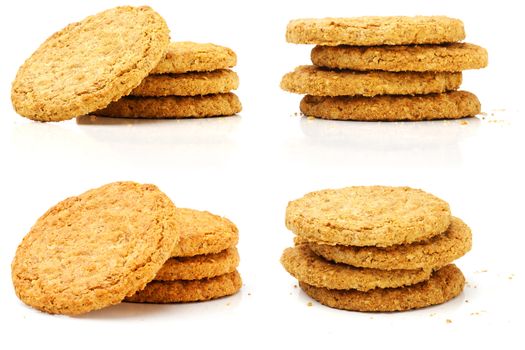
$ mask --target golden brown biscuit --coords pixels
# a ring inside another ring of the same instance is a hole
[[[380,17],[375,15],[366,17],[340,18],[300,19],[290,21],[287,27],[286,38],[288,42],[299,44],[314,44],[332,46],[344,44],[358,46],[393,45],[420,44],[436,44],[460,41],[465,38],[463,23],[459,20],[442,16],[417,16],[413,17],[401,16]]]
[[[321,244],[306,241],[310,249],[317,254],[331,261],[347,264],[359,267],[385,270],[404,269],[435,269],[450,263],[467,253],[472,248],[472,236],[470,228],[459,218],[452,217],[450,226],[444,233],[423,241],[400,245],[396,245],[384,248],[372,247],[361,247]],[[295,243],[306,243],[303,241]]]
[[[356,267],[349,265],[330,262],[317,255],[306,244],[302,244],[291,248],[286,248],[281,257],[281,262],[285,269],[293,276],[300,281],[313,286],[341,290],[353,289],[361,291],[367,291],[376,288],[394,288],[414,284],[429,279],[432,273],[431,269],[399,270],[381,270],[377,269]]]
[[[462,81],[462,73],[436,72],[392,72],[374,71],[366,72],[343,70],[335,71],[311,65],[297,67],[294,71],[287,74],[281,79],[281,88],[292,93],[305,94],[317,96],[370,96],[389,94],[398,94],[402,95],[438,93],[458,89]]]
[[[407,187],[369,186],[355,186],[338,189],[329,189],[309,193],[299,199],[289,202],[286,212],[286,226],[294,233],[308,240],[341,245],[386,247],[391,245],[411,243],[433,237],[446,231],[450,224],[451,216],[448,203],[424,191]]]
[[[181,236],[179,241],[172,252],[172,257],[188,257],[205,254],[215,254],[235,246],[238,242],[239,237],[237,227],[228,219],[208,212],[191,209],[181,208],[177,208],[176,212],[179,224],[178,228]]]
[[[421,308],[446,302],[456,297],[462,292],[465,282],[464,276],[461,272],[455,265],[451,264],[446,266],[435,272],[429,280],[413,285],[397,288],[388,288],[386,289],[378,288],[365,292],[354,290],[333,290],[311,286],[303,282],[298,283],[305,293],[322,304],[335,308],[354,311],[369,312],[384,312],[403,311],[413,309]]]
[[[224,69],[207,72],[193,72],[178,74],[166,74],[150,75],[144,79],[140,85],[131,92],[130,96],[167,96],[171,95],[186,96],[205,95],[219,93],[225,93],[238,88],[239,83],[239,79],[236,73],[230,70]]]
[[[306,115],[324,119],[339,120],[374,121],[400,121],[404,120],[413,121],[447,119],[455,119],[475,116],[481,112],[481,105],[478,99],[474,94],[464,91],[453,91],[437,94],[415,95],[383,95],[371,97],[353,96],[343,96],[329,97],[305,95],[301,101],[300,106],[301,112]]]
[[[242,107],[238,97],[232,93],[224,93],[222,94],[214,94],[202,96],[176,96],[154,97],[125,97],[115,102],[113,102],[105,108],[94,113],[99,116],[129,118],[198,118],[220,116],[231,116],[241,111]]]
[[[40,217],[19,246],[12,264],[12,279],[17,296],[25,303],[42,311],[61,314],[79,314],[116,304],[141,289],[154,278],[157,272],[170,256],[179,237],[176,232],[177,221],[174,214],[175,207],[169,198],[154,185],[144,185],[131,182],[119,182],[106,185],[67,199],[57,204]]]
[[[237,62],[236,54],[229,48],[209,43],[179,42],[171,42],[164,57],[153,70],[150,74],[177,73],[183,73],[193,71],[211,71],[219,69],[226,69],[235,66]]]
[[[167,260],[153,280],[161,281],[184,280],[194,280],[206,278],[210,278],[233,272],[237,267],[240,261],[238,252],[236,248],[229,248],[221,252],[213,254],[207,254],[190,257],[173,257]]]
[[[242,281],[238,271],[233,272],[208,279],[185,281],[151,281],[145,288],[134,295],[126,298],[125,301],[129,302],[144,303],[172,303],[187,302],[204,301],[219,298],[237,293],[242,286]]]
[[[20,68],[12,86],[11,96],[14,109],[21,115],[34,120],[43,121],[60,121],[91,113],[128,94],[139,84],[160,61],[169,43],[169,30],[163,18],[149,7],[136,7],[124,6],[108,10],[69,25],[46,40]]]
[[[413,71],[424,72],[428,71],[459,72],[469,69],[477,69],[486,67],[488,63],[488,55],[487,50],[477,45],[466,43],[451,43],[453,44],[430,45],[419,45],[371,46],[316,46],[311,53],[312,62],[316,65],[336,69],[347,69],[363,71],[376,70],[399,72],[400,71]]]

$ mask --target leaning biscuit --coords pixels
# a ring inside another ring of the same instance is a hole
[[[44,312],[70,315],[79,314],[116,304],[141,289],[154,278],[157,272],[170,256],[178,239],[177,230],[178,224],[174,214],[175,207],[169,198],[154,185],[146,185],[130,182],[116,182],[88,191],[78,196],[69,198],[57,204],[40,217],[19,246],[12,264],[12,279],[16,294],[25,303]]]
[[[312,44],[332,46],[339,45],[369,46],[384,45],[429,44],[436,44],[460,41],[466,37],[462,21],[442,16],[417,16],[413,17],[401,16],[370,16],[368,17],[340,18],[300,19],[290,21],[287,27],[286,38],[288,42],[299,44]]]
[[[462,73],[436,72],[393,72],[373,71],[365,72],[345,70],[335,71],[311,65],[297,67],[294,71],[286,74],[281,81],[281,88],[292,93],[305,94],[317,96],[353,96],[358,95],[370,97],[375,95],[394,94],[404,95],[438,93],[458,89],[462,81]]]
[[[225,93],[238,88],[239,83],[239,79],[236,73],[230,70],[224,69],[207,72],[193,72],[178,74],[166,74],[150,75],[143,80],[141,84],[130,93],[130,96],[166,96],[170,95],[185,96],[206,95],[220,93]]]
[[[191,302],[211,300],[234,294],[238,292],[242,286],[242,281],[239,273],[236,271],[230,273],[212,278],[206,279],[186,281],[154,281],[149,283],[144,289],[125,299],[126,302],[147,303],[168,303]]]
[[[454,43],[438,45],[414,45],[408,46],[404,45],[388,46],[317,46],[312,49],[311,55],[312,63],[319,66],[335,69],[347,69],[363,71],[376,70],[399,72],[400,71],[415,71],[424,72],[428,71],[459,72],[469,69],[478,69],[486,67],[488,63],[488,55],[487,50],[477,45],[466,43]]]
[[[173,42],[169,44],[167,51],[164,56],[155,68],[151,72],[151,74],[178,73],[183,73],[195,71],[211,71],[219,69],[226,69],[235,66],[237,62],[237,58],[234,51],[226,47],[208,43],[182,42]]]
[[[232,93],[223,93],[200,96],[176,96],[154,97],[124,97],[117,101],[110,104],[105,108],[94,113],[98,116],[128,118],[198,118],[220,116],[231,116],[241,111],[242,107],[238,97]]]
[[[462,291],[464,287],[465,281],[463,274],[455,265],[451,264],[446,266],[435,272],[429,280],[413,285],[397,288],[378,288],[365,292],[354,290],[332,290],[325,288],[314,287],[303,282],[299,282],[300,286],[305,293],[322,304],[334,308],[346,310],[366,312],[389,312],[410,310],[444,303],[458,296]]]
[[[301,101],[300,110],[305,115],[324,119],[337,120],[380,121],[400,121],[404,120],[415,121],[426,120],[455,119],[474,116],[481,113],[481,104],[475,95],[466,91],[451,91],[446,93],[418,95],[381,95],[372,97],[352,96],[340,96],[330,97],[305,95]]]
[[[169,30],[163,18],[149,7],[136,7],[124,6],[108,10],[69,25],[46,40],[20,68],[12,85],[11,97],[14,108],[21,115],[34,120],[43,121],[60,121],[91,113],[128,94],[141,82],[160,61],[169,43]]]
[[[430,238],[446,231],[450,224],[451,216],[448,203],[424,191],[407,187],[369,186],[355,186],[338,189],[329,189],[308,193],[304,197],[290,202],[286,210],[286,226],[294,233],[308,240],[324,242],[328,244],[334,244],[357,246],[374,246],[383,247],[399,244],[405,244]]]

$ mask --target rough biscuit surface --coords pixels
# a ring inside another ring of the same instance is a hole
[[[160,281],[183,280],[194,280],[206,278],[210,278],[233,272],[239,264],[239,255],[236,248],[229,248],[221,252],[213,254],[198,255],[191,257],[173,257],[166,261],[166,262],[156,275],[155,280]]]
[[[466,43],[451,43],[453,44],[431,45],[369,46],[317,46],[312,49],[311,56],[312,62],[316,65],[336,69],[347,69],[363,71],[376,70],[399,72],[400,71],[416,71],[420,72],[431,71],[458,72],[469,69],[478,69],[486,67],[488,63],[488,55],[487,50],[477,45]]]
[[[286,38],[288,42],[300,44],[314,44],[332,46],[344,44],[358,46],[393,45],[420,44],[434,44],[454,42],[463,40],[465,36],[463,24],[461,20],[440,16],[417,16],[413,17],[401,16],[382,17],[376,16],[367,17],[339,18],[299,19],[290,21],[287,27]]]
[[[379,288],[365,292],[354,290],[332,290],[325,288],[314,287],[303,282],[298,283],[305,293],[322,304],[334,308],[354,311],[369,312],[385,312],[402,311],[430,306],[444,303],[454,298],[460,294],[464,288],[465,280],[461,271],[454,265],[447,265],[434,273],[429,280],[414,285],[397,288],[391,288],[383,289]]]
[[[188,257],[206,254],[215,254],[235,246],[238,242],[239,237],[237,227],[228,219],[205,211],[183,208],[176,208],[177,216],[179,224],[178,228],[181,236],[179,242],[172,252],[172,257]]]
[[[140,85],[131,92],[130,96],[166,96],[170,95],[185,96],[205,95],[219,93],[225,93],[238,88],[239,83],[239,79],[236,73],[230,70],[224,69],[207,72],[193,72],[178,74],[165,74],[151,75],[145,78]]]
[[[281,88],[292,93],[305,94],[317,96],[371,96],[389,94],[397,94],[401,95],[439,93],[451,90],[457,90],[462,83],[462,74],[445,72],[395,72],[373,71],[367,72],[344,70],[335,71],[312,65],[298,67],[292,72],[286,74],[281,81]]]
[[[115,102],[113,102],[105,108],[94,113],[100,116],[130,118],[196,118],[220,116],[231,116],[241,111],[242,106],[237,96],[232,93],[223,93],[221,94],[213,94],[201,96],[176,96],[154,97],[125,97]]]
[[[381,270],[377,269],[356,267],[345,264],[339,264],[328,261],[317,255],[307,245],[303,244],[285,250],[282,255],[281,262],[285,269],[293,276],[300,281],[314,286],[340,290],[353,289],[361,291],[367,291],[376,288],[392,288],[415,284],[428,279],[432,273],[432,269],[400,270]]]
[[[478,99],[474,94],[464,91],[452,91],[443,93],[419,95],[381,95],[372,97],[352,96],[340,96],[330,97],[305,95],[301,101],[300,106],[301,112],[306,115],[324,119],[339,120],[378,121],[399,121],[403,120],[414,121],[426,120],[455,119],[475,116],[481,112],[481,105]]]
[[[149,283],[143,290],[138,292],[134,295],[125,299],[127,302],[150,303],[172,303],[187,302],[204,301],[218,298],[234,294],[238,292],[242,286],[242,281],[239,272],[235,271],[230,273],[212,278],[206,279],[186,281],[154,281]]]
[[[308,193],[303,197],[289,203],[286,212],[286,226],[296,234],[308,240],[319,241],[332,245],[373,246],[385,247],[397,244],[405,244],[430,238],[446,231],[450,224],[451,216],[448,203],[424,191],[407,187],[371,186],[356,186],[337,189],[329,189]]]
[[[236,54],[230,48],[208,43],[182,42],[171,42],[164,57],[153,70],[151,74],[176,73],[183,73],[193,71],[211,71],[219,69],[226,69],[235,66],[237,62]]]
[[[135,7],[125,6],[108,10],[69,25],[46,40],[20,68],[13,83],[11,96],[14,109],[21,115],[34,120],[43,121],[60,121],[91,113],[128,94],[141,82],[158,63],[164,54],[169,43],[169,30],[163,18],[148,7]]]
[[[359,267],[385,270],[404,269],[435,269],[447,265],[467,253],[472,248],[472,236],[470,228],[460,219],[452,217],[450,226],[444,233],[423,241],[402,245],[396,245],[384,248],[372,247],[361,247],[319,244],[312,242],[307,243],[312,251],[328,260]]]
[[[131,182],[116,182],[88,191],[78,196],[69,198],[55,205],[39,218],[19,246],[12,264],[12,279],[17,296],[25,303],[42,311],[61,314],[80,314],[119,303],[126,297],[141,289],[154,278],[157,272],[170,256],[178,237],[174,234],[177,224],[174,214],[175,207],[168,197],[153,185],[144,185]]]

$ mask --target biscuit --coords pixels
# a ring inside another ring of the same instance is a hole
[[[403,71],[414,71],[423,72],[428,71],[459,72],[469,69],[478,69],[486,67],[488,63],[488,55],[487,50],[477,45],[466,43],[454,43],[438,45],[384,46],[315,46],[311,52],[311,60],[316,65],[336,69],[349,69],[362,71],[377,70],[398,72]]]
[[[356,186],[343,188],[323,190],[309,193],[299,199],[289,202],[286,211],[286,225],[291,231],[305,239],[334,245],[371,246],[385,247],[397,244],[405,244],[423,240],[445,232],[450,225],[451,215],[448,203],[424,191],[407,187],[369,186]]]
[[[381,270],[377,269],[356,267],[349,265],[330,262],[317,255],[305,244],[301,244],[292,248],[286,248],[281,257],[281,263],[288,272],[298,280],[313,286],[342,290],[353,289],[361,291],[367,291],[376,288],[394,288],[414,284],[429,279],[432,273],[432,269],[400,270]]]
[[[393,45],[420,44],[436,44],[460,41],[466,37],[462,21],[442,16],[417,16],[413,17],[401,16],[382,17],[376,16],[369,17],[339,18],[299,19],[290,21],[287,27],[286,40],[291,43],[302,44],[314,44],[332,46],[343,44],[357,46]]]
[[[142,288],[155,277],[156,273],[170,256],[178,239],[176,228],[178,224],[174,214],[175,207],[169,198],[154,185],[146,185],[130,182],[115,182],[86,192],[78,196],[68,198],[54,206],[38,219],[17,249],[12,265],[12,278],[16,294],[25,303],[44,312],[73,315],[99,309],[118,303]]]
[[[219,298],[237,293],[242,286],[242,281],[238,271],[233,272],[208,279],[184,281],[154,281],[149,283],[145,288],[134,295],[125,299],[126,302],[147,303],[170,303],[189,302],[204,301]]]
[[[191,209],[181,208],[176,209],[181,236],[179,241],[172,252],[172,257],[188,257],[206,254],[215,254],[237,245],[239,237],[237,227],[228,219],[208,212]]]
[[[20,68],[12,85],[11,98],[16,112],[25,117],[39,121],[60,121],[91,113],[128,94],[141,82],[158,63],[164,54],[169,43],[169,30],[163,18],[149,7],[136,7],[124,6],[108,10],[69,25],[46,40]]]
[[[397,121],[406,120],[413,121],[447,119],[455,119],[475,116],[481,112],[481,105],[478,99],[474,94],[464,91],[453,91],[437,94],[415,95],[381,95],[372,97],[352,96],[343,96],[329,97],[305,95],[301,101],[300,110],[304,115],[333,120],[383,121]]]
[[[333,290],[311,286],[303,282],[298,283],[305,293],[322,304],[334,308],[354,311],[369,312],[385,312],[402,311],[430,306],[444,303],[454,298],[460,294],[464,288],[465,280],[463,274],[455,265],[451,264],[446,266],[435,272],[429,280],[413,285],[397,288],[388,288],[386,289],[378,288],[365,292],[354,290]]]
[[[229,248],[221,252],[213,254],[198,255],[191,257],[173,257],[168,260],[158,272],[154,280],[160,281],[183,280],[194,280],[206,278],[210,278],[233,272],[239,264],[239,255],[236,248]]]
[[[462,81],[462,73],[436,72],[395,72],[373,71],[366,72],[343,70],[335,71],[311,65],[298,67],[292,72],[288,73],[282,78],[280,87],[284,90],[294,93],[321,96],[353,96],[358,95],[371,97],[376,95],[391,94],[401,94],[399,95],[438,93],[458,89]]]
[[[110,104],[105,108],[94,113],[95,115],[109,117],[134,118],[196,118],[220,116],[231,116],[241,111],[242,107],[238,97],[232,93],[225,93],[200,96],[176,96],[154,97],[124,97],[117,101]]]
[[[193,72],[178,74],[167,74],[151,75],[145,78],[141,84],[131,92],[130,96],[166,96],[170,95],[185,96],[205,95],[219,93],[225,93],[238,88],[239,83],[239,79],[236,73],[230,70],[224,69],[207,72]]]
[[[192,71],[211,71],[219,69],[226,69],[235,66],[237,62],[236,54],[230,48],[208,43],[180,42],[171,42],[163,58],[151,72],[151,74],[178,73],[184,73]]]
[[[307,243],[309,248],[315,253],[330,261],[347,264],[359,267],[385,270],[404,269],[435,269],[448,264],[466,254],[472,248],[472,236],[470,228],[460,218],[452,217],[450,226],[444,233],[423,241],[402,245],[396,245],[384,248],[372,247],[361,247],[319,244],[312,242]]]

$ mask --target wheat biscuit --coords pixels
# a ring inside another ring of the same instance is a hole
[[[179,241],[172,252],[172,257],[188,257],[206,254],[215,254],[237,245],[239,237],[236,225],[225,217],[218,216],[206,211],[202,211],[184,208],[177,208],[176,212],[178,217],[181,236]]]
[[[175,207],[169,198],[154,185],[146,185],[130,182],[117,182],[100,187],[60,202],[40,217],[19,246],[12,264],[12,279],[17,296],[26,304],[48,313],[69,314],[80,314],[119,303],[127,296],[132,295],[150,282],[171,254],[178,239],[176,218],[174,214]]]
[[[313,242],[300,241],[295,243],[307,243],[309,248],[315,253],[328,260],[358,267],[386,270],[403,269],[435,269],[446,265],[466,254],[472,248],[472,236],[470,228],[459,218],[452,217],[450,226],[444,233],[426,240],[402,245],[396,245],[384,248],[372,247],[361,247],[320,244]]]
[[[158,63],[164,54],[169,43],[169,30],[163,18],[149,7],[138,7],[124,6],[108,10],[69,25],[46,40],[20,68],[13,83],[11,95],[13,106],[20,115],[37,121],[60,121],[91,113],[128,94],[141,82]]]
[[[371,186],[356,186],[344,188],[323,190],[309,193],[303,197],[290,202],[287,207],[286,214],[286,226],[294,233],[308,240],[341,245],[386,247],[397,244],[404,244],[423,240],[445,232],[450,225],[451,215],[448,203],[424,191],[407,187]]]
[[[126,302],[149,303],[171,303],[188,302],[205,301],[235,294],[239,291],[242,285],[242,281],[239,273],[236,271],[230,273],[207,279],[193,280],[185,281],[181,280],[175,281],[151,281],[145,288],[134,295],[125,299]]]
[[[183,73],[193,71],[211,71],[219,69],[226,69],[235,66],[237,62],[237,58],[234,51],[226,47],[208,43],[182,42],[171,42],[164,57],[152,71],[151,74],[178,73]]]
[[[314,44],[332,46],[344,44],[358,46],[393,45],[418,44],[435,44],[461,41],[466,37],[462,21],[442,16],[417,16],[413,17],[403,16],[368,16],[366,17],[340,18],[298,19],[289,22],[286,33],[286,40],[291,43],[302,44]]]
[[[307,295],[324,305],[335,308],[354,311],[369,312],[385,312],[402,311],[430,306],[444,303],[454,298],[460,294],[464,288],[465,280],[463,274],[455,265],[451,264],[444,267],[434,273],[429,280],[413,285],[397,288],[378,288],[365,292],[354,290],[332,290],[325,288],[321,288],[309,285],[303,282],[299,282],[300,286]]]
[[[330,97],[305,95],[301,101],[300,106],[301,112],[306,115],[324,119],[339,120],[378,121],[413,121],[447,119],[455,119],[475,116],[481,112],[481,105],[478,99],[474,94],[464,91],[452,91],[443,93],[420,95],[381,95],[372,97],[352,96],[340,96]]]
[[[428,71],[459,72],[469,69],[478,69],[486,67],[488,63],[488,54],[486,49],[470,43],[451,43],[453,44],[430,45],[368,46],[315,46],[311,52],[311,60],[315,65],[335,69],[348,69],[361,71],[376,70],[399,72],[400,71],[411,71],[424,72]]]
[[[193,72],[178,74],[165,74],[151,75],[145,78],[141,84],[131,92],[130,96],[167,96],[171,95],[186,96],[205,95],[219,93],[225,93],[238,88],[239,83],[239,79],[236,73],[230,70],[224,69],[207,72]]]
[[[191,257],[173,257],[166,261],[166,262],[158,272],[155,278],[158,281],[185,280],[194,280],[206,278],[210,278],[233,272],[239,264],[239,255],[236,248],[229,248],[219,253],[199,255]]]
[[[345,70],[331,70],[311,65],[298,67],[292,72],[286,74],[281,81],[281,88],[292,93],[305,94],[317,96],[352,96],[359,95],[368,97],[387,94],[396,95],[404,95],[438,93],[458,89],[462,81],[462,73],[436,72],[395,72],[373,71],[366,72]]]
[[[136,97],[132,96],[123,98],[110,104],[105,108],[94,113],[96,115],[110,117],[133,118],[198,118],[220,116],[231,116],[241,111],[242,107],[238,97],[232,93],[223,93],[221,94],[213,94],[201,96],[176,96],[154,97]]]
[[[286,248],[281,257],[281,262],[285,269],[293,276],[300,281],[313,286],[339,290],[354,289],[362,291],[367,291],[376,288],[394,288],[414,284],[428,279],[432,273],[431,269],[423,269],[407,270],[403,269],[391,270],[383,270],[368,268],[362,268],[344,264],[333,263],[317,255],[306,244],[302,244],[291,248]]]

